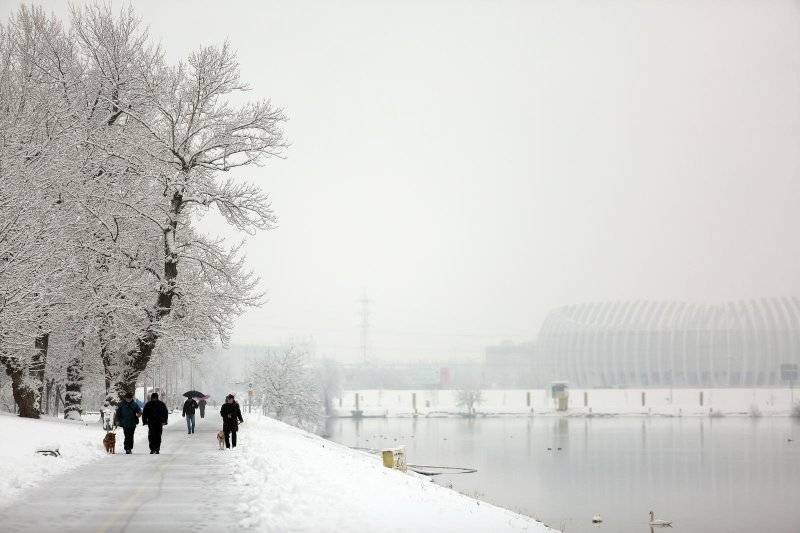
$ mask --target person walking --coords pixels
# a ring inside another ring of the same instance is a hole
[[[189,435],[195,433],[195,411],[198,407],[198,403],[192,398],[188,398],[183,406],[182,416],[186,418],[187,427]]]
[[[201,398],[198,403],[199,407],[200,413],[201,418],[204,418],[204,415],[207,402],[204,398]]]
[[[168,410],[165,404],[159,400],[158,393],[151,393],[151,400],[146,403],[142,414],[142,423],[148,426],[148,437],[151,454],[160,454],[161,440],[163,430],[163,426],[167,425],[168,419]]]
[[[223,419],[223,430],[225,438],[225,442],[226,448],[236,447],[237,441],[238,424],[244,422],[239,405],[236,401],[233,394],[229,394],[226,398],[226,402],[222,406],[220,412]]]
[[[133,393],[127,392],[124,397],[124,401],[119,404],[116,411],[114,426],[122,426],[124,434],[124,448],[126,454],[131,454],[134,444],[134,432],[139,423],[139,419],[142,415],[142,411],[138,404],[133,399]]]

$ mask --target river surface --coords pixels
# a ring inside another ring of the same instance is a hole
[[[340,418],[326,420],[326,430],[331,440],[348,446],[377,449],[405,444],[408,464],[476,468],[477,473],[435,476],[435,481],[461,492],[528,515],[568,533],[592,532],[637,533],[649,532],[648,513],[653,510],[657,518],[672,520],[675,533],[747,532],[800,533],[800,421],[788,418],[699,418],[573,418],[535,417],[527,418],[371,418],[359,420]],[[595,513],[605,520],[600,526],[590,523]]]

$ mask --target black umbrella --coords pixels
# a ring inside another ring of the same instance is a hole
[[[183,394],[184,397],[190,398],[201,397],[205,395],[201,392],[195,390],[191,390],[184,393]]]

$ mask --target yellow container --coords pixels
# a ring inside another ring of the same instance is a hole
[[[383,449],[382,452],[383,463],[385,467],[406,472],[407,472],[405,450],[404,446],[393,448]]]

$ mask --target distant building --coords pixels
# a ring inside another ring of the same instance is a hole
[[[786,297],[733,302],[717,305],[701,305],[649,301],[579,304],[553,310],[544,321],[537,342],[536,367],[547,379],[568,381],[572,387],[757,387],[788,386],[781,379],[780,366],[786,363],[800,363],[800,298]]]
[[[485,347],[485,360],[482,379],[483,388],[505,388],[509,389],[522,388],[529,388],[545,384],[541,379],[537,379],[534,373],[535,342],[515,343],[507,341],[499,345]]]
[[[479,387],[481,370],[481,365],[475,363],[455,362],[386,362],[343,365],[343,387],[348,390],[359,389],[430,389],[475,388]]]

